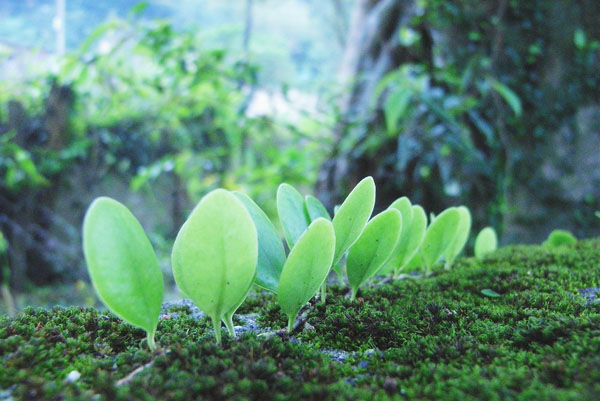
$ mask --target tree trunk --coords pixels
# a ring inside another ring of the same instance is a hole
[[[358,182],[362,175],[370,174],[371,172],[349,166],[348,154],[340,148],[345,137],[366,137],[365,133],[373,120],[377,117],[372,106],[374,92],[377,84],[384,75],[398,67],[403,62],[410,61],[411,55],[400,47],[398,32],[401,27],[406,24],[414,17],[415,7],[414,1],[388,0],[357,0],[352,13],[350,27],[339,75],[343,85],[349,89],[339,101],[340,118],[333,132],[335,146],[332,156],[322,167],[318,178],[317,191],[321,199],[330,207],[340,201],[341,194]]]

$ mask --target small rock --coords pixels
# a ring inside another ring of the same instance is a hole
[[[70,372],[65,379],[65,382],[69,383],[73,383],[78,380],[81,376],[81,373],[75,370],[74,370]]]
[[[383,385],[383,389],[388,392],[395,392],[397,389],[397,384],[395,379],[388,377],[387,377]]]
[[[308,331],[314,331],[315,329],[316,328],[309,323],[307,321],[304,325],[304,329]]]
[[[593,303],[597,303],[600,302],[600,287],[593,287],[589,288],[579,289],[579,293],[581,297],[583,297],[586,302],[586,306],[587,306]]]

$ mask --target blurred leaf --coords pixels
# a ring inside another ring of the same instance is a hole
[[[498,81],[494,79],[491,83],[492,86],[496,91],[506,102],[510,106],[514,113],[518,118],[522,113],[522,108],[521,101],[518,95],[507,86]]]
[[[490,289],[482,289],[481,292],[484,295],[488,297],[493,297],[495,298],[500,297],[500,294]]]

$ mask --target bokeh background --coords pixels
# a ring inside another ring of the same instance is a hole
[[[569,229],[579,238],[599,235],[600,181],[600,2],[594,0],[151,0],[0,0],[0,259],[2,291],[1,312],[30,305],[95,304],[82,257],[80,224],[87,207],[94,197],[108,195],[126,204],[138,216],[149,235],[171,285],[169,254],[177,230],[200,197],[216,187],[246,191],[276,222],[275,197],[277,186],[284,181],[319,197],[331,211],[363,176],[373,175],[378,189],[377,210],[403,195],[435,213],[451,205],[466,204],[474,215],[474,232],[490,224],[500,233],[501,244],[541,242],[553,228]]]

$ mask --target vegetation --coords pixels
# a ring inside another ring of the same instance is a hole
[[[328,297],[326,304],[312,303],[302,330],[296,331],[298,342],[286,336],[259,337],[251,332],[234,339],[226,335],[220,348],[214,344],[208,319],[194,320],[181,308],[162,316],[156,336],[161,348],[154,354],[138,347],[145,335],[142,330],[126,325],[112,315],[81,308],[44,310],[29,308],[15,318],[0,317],[0,351],[4,369],[0,370],[0,386],[16,399],[31,398],[57,399],[62,398],[143,399],[245,398],[250,399],[438,399],[455,400],[474,398],[529,400],[540,399],[575,400],[594,399],[598,393],[597,357],[599,350],[597,327],[600,320],[600,302],[588,302],[579,291],[600,286],[600,240],[594,239],[556,249],[534,246],[508,246],[482,260],[458,258],[452,271],[439,271],[426,280],[398,280],[359,291],[356,301],[340,296]],[[285,327],[287,319],[271,296],[250,295],[251,305],[243,313],[259,312],[262,327]],[[493,289],[499,297],[484,296],[480,289]],[[81,374],[77,380],[65,380],[73,370]],[[329,288],[337,295],[343,295],[341,287]]]

